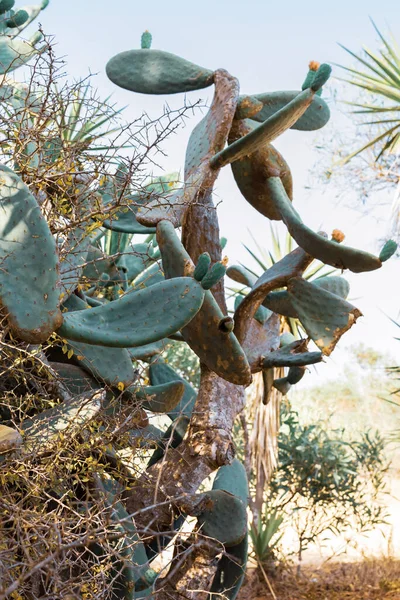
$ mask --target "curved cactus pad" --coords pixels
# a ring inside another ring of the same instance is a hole
[[[210,592],[214,592],[211,596],[212,600],[216,600],[222,596],[232,600],[236,597],[242,584],[244,577],[246,568],[248,547],[248,536],[246,535],[240,543],[234,546],[229,547],[227,554],[222,556],[218,563],[217,571],[213,580]],[[218,471],[213,486],[213,490],[223,490],[235,495],[246,505],[248,501],[248,484],[246,472],[243,465],[236,457],[231,464],[221,467]]]
[[[308,89],[299,94],[290,102],[249,133],[232,143],[226,148],[215,155],[210,161],[211,167],[216,169],[220,168],[254,152],[266,144],[271,142],[292,126],[304,113],[310,105],[315,94],[312,90]]]
[[[202,89],[211,85],[214,81],[214,75],[212,71],[205,69],[178,56],[164,51],[152,49],[136,49],[128,51],[121,52],[109,60],[106,66],[106,72],[109,79],[118,86],[131,91],[147,94],[170,94],[186,92]]]
[[[291,127],[293,129],[308,131],[318,130],[326,125],[330,118],[330,111],[328,106],[324,100],[315,95],[310,105],[305,112]],[[279,91],[275,92],[257,94],[251,97],[263,104],[263,108],[250,118],[258,122],[263,122],[280,110],[295,98],[300,93],[297,91]]]
[[[247,269],[241,265],[233,265],[228,267],[226,273],[231,279],[248,287],[252,287],[255,283],[257,281],[257,277]]]
[[[211,292],[206,291],[202,308],[190,323],[180,331],[188,344],[206,366],[224,379],[238,385],[248,385],[251,381],[251,372],[244,352],[234,334],[221,331],[218,325],[224,316]],[[175,232],[173,225],[168,221],[161,221],[157,227],[157,239],[161,253],[164,273],[167,278],[176,278],[184,274],[188,268],[195,269],[189,256]]]
[[[274,312],[292,318],[299,318],[293,306],[289,295],[287,291],[277,291],[269,293],[263,301],[263,305]],[[325,276],[312,281],[313,284],[334,294],[344,299],[346,299],[349,293],[350,285],[345,278],[337,276]]]
[[[137,388],[133,390],[136,397],[141,400],[143,408],[154,413],[170,413],[181,401],[185,392],[185,387],[182,381],[172,381],[153,386],[148,386],[141,388]]]
[[[330,355],[340,338],[356,321],[362,313],[351,304],[339,297],[299,277],[295,277],[288,282],[287,289],[293,305],[306,332],[325,355]],[[286,346],[282,351],[290,347]]]
[[[247,534],[247,519],[246,504],[238,497],[221,489],[214,489],[203,495],[207,502],[206,508],[197,516],[199,528],[203,534],[216,540],[228,547],[237,545],[242,541]]]
[[[281,180],[289,198],[292,199],[292,177],[290,169],[282,155],[270,144],[266,144],[251,154],[233,162],[231,165],[232,170],[237,186],[244,197],[256,210],[271,220],[281,220],[280,214],[276,209],[273,202],[270,197],[269,188],[265,185],[268,178],[272,176],[279,177]],[[231,131],[229,138],[230,143],[250,133],[255,129],[256,125],[249,121],[238,121]]]
[[[193,387],[185,380],[180,377],[172,368],[161,359],[159,359],[150,365],[149,372],[150,381],[153,386],[157,386],[162,384],[179,381],[179,382],[183,383],[185,390],[182,398],[179,404],[170,411],[168,412],[168,416],[173,420],[182,415],[184,415],[190,418],[192,414],[197,396],[197,394]]]
[[[0,207],[1,211],[0,228],[0,303],[6,309],[12,333],[19,339],[32,343],[43,343],[62,324],[62,316],[59,309],[58,260],[56,245],[46,222],[35,199],[22,181],[10,168],[0,165]]]
[[[210,160],[213,155],[223,149],[226,143],[231,126],[236,106],[239,89],[237,80],[224,70],[219,70],[214,73],[215,89],[213,100],[209,111],[191,133],[186,152],[185,161],[184,186],[165,198],[156,199],[144,206],[139,208],[137,215],[138,221],[144,225],[151,226],[164,219],[168,219],[177,227],[181,222],[188,206],[194,202],[200,194],[204,194],[211,190],[218,175],[218,170],[210,168]]]
[[[322,356],[321,352],[307,352],[307,344],[305,340],[296,340],[296,341],[264,356],[262,362],[262,368],[267,369],[273,367],[278,367],[303,366],[317,363],[322,360]]]
[[[145,289],[129,292],[119,299],[99,307],[65,314],[63,324],[58,331],[59,335],[69,340],[91,344],[125,348],[139,346],[157,341],[179,330],[192,320],[201,307],[203,302],[205,293],[200,284],[192,278],[184,277],[168,281],[163,281]]]
[[[354,272],[361,272],[374,270],[381,267],[382,264],[378,257],[368,253],[345,246],[329,240],[314,232],[303,223],[297,211],[293,208],[282,183],[279,177],[272,177],[266,180],[266,185],[269,189],[269,193],[270,201],[274,203],[276,209],[279,213],[289,232],[294,239],[307,253],[325,263],[340,269],[349,269]]]
[[[68,436],[74,435],[80,432],[83,426],[98,414],[105,396],[105,391],[89,391],[67,402],[58,405],[22,422],[21,427],[24,433],[24,446],[26,452],[36,451],[37,452],[49,452],[56,446],[60,437],[63,433],[68,431]]]
[[[122,383],[125,388],[132,384],[137,378],[128,349],[122,348],[109,348],[102,345],[95,345],[77,342],[68,341],[68,345],[74,353],[74,360],[85,370],[98,380],[112,386],[117,386]],[[68,299],[64,305],[70,313],[77,311],[88,311],[86,303],[73,293]]]

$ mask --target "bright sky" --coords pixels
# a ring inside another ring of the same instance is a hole
[[[84,77],[90,72],[99,74],[93,79],[102,97],[113,93],[113,98],[120,106],[129,105],[124,114],[126,119],[136,119],[144,110],[154,117],[160,115],[166,100],[172,109],[183,105],[183,95],[156,97],[135,94],[115,87],[104,75],[105,63],[116,53],[140,46],[140,35],[147,28],[153,34],[153,47],[169,51],[210,69],[223,67],[240,79],[242,93],[255,93],[284,89],[299,89],[303,80],[310,60],[333,63],[349,64],[350,57],[338,46],[337,41],[356,52],[365,44],[377,48],[377,37],[368,17],[372,17],[380,29],[386,31],[388,25],[400,41],[400,10],[398,0],[337,0],[333,2],[287,0],[281,3],[253,0],[204,0],[200,3],[180,0],[153,0],[146,2],[119,0],[115,3],[103,0],[52,0],[40,17],[44,32],[55,35],[56,53],[67,61],[66,71],[74,78]],[[388,227],[385,223],[345,208],[346,198],[338,205],[334,189],[324,188],[323,192],[303,189],[306,183],[313,179],[310,170],[317,158],[312,149],[321,137],[321,132],[292,132],[285,133],[276,144],[291,167],[295,186],[295,206],[310,227],[331,231],[336,227],[345,231],[347,243],[375,253],[380,249],[379,238],[385,236]],[[392,260],[376,272],[347,277],[352,285],[351,296],[365,315],[341,341],[330,368],[346,359],[340,348],[359,341],[392,353],[400,362],[400,343],[393,340],[400,332],[382,313],[396,318],[400,309],[399,261]],[[234,183],[229,167],[225,167],[217,182],[216,195],[221,202],[219,209],[221,233],[229,239],[226,250],[231,263],[248,260],[241,242],[253,246],[249,230],[265,248],[269,240],[269,223],[242,198]],[[186,143],[192,128],[200,118],[200,113],[191,119],[187,127],[165,143],[168,156],[161,164],[167,171],[177,171],[183,167]],[[212,88],[188,94],[188,100],[195,101],[200,98],[211,102]],[[340,117],[334,109],[330,123],[333,133]]]

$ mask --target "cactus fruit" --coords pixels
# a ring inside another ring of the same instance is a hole
[[[54,330],[62,324],[62,317],[59,307],[58,258],[55,241],[35,199],[20,178],[7,167],[0,165],[0,202],[1,210],[0,233],[0,258],[2,262],[2,271],[7,274],[0,279],[0,301],[8,314],[7,318],[12,332],[17,338],[32,343],[45,342]]]

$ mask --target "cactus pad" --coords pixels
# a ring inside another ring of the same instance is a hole
[[[330,355],[340,338],[356,321],[362,313],[351,304],[335,295],[299,277],[295,277],[288,282],[287,288],[293,305],[298,315],[302,325],[324,355]]]
[[[59,308],[58,259],[56,245],[53,237],[35,199],[21,179],[8,168],[0,165],[0,206],[2,212],[0,226],[0,258],[1,262],[0,281],[0,302],[7,312],[12,333],[19,339],[32,343],[40,343],[46,341],[53,331],[62,324],[62,316]]]
[[[164,51],[144,48],[144,49],[126,51],[118,54],[109,60],[106,66],[106,72],[109,79],[119,87],[132,91],[145,94],[170,94],[186,92],[202,89],[212,85],[214,78],[213,72],[192,63],[178,56]]]
[[[210,158],[225,146],[236,108],[238,93],[238,81],[222,69],[215,72],[215,73],[215,89],[213,101],[207,114],[193,130],[188,143],[185,160],[184,186],[171,195],[164,198],[154,200],[144,207],[140,207],[137,214],[138,221],[147,226],[152,226],[163,219],[168,219],[176,226],[180,225],[186,210],[199,196],[211,190],[218,175],[218,170],[210,168]]]

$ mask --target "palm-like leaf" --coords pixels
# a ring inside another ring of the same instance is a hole
[[[384,36],[372,20],[374,27],[383,45],[377,54],[367,48],[363,48],[363,56],[359,56],[347,48],[340,46],[364,67],[359,70],[339,65],[338,66],[346,71],[351,77],[350,79],[340,79],[365,91],[373,97],[371,103],[362,104],[354,102],[345,102],[354,108],[353,114],[362,114],[373,115],[373,119],[364,123],[377,128],[377,133],[364,145],[345,157],[342,163],[345,163],[368,148],[378,145],[379,149],[376,159],[377,160],[385,153],[397,153],[400,149],[400,49],[395,40]],[[376,104],[377,99],[382,99],[385,103],[381,106]],[[387,113],[392,113],[389,118],[382,118],[382,114],[388,117]],[[393,103],[387,106],[387,102]]]

